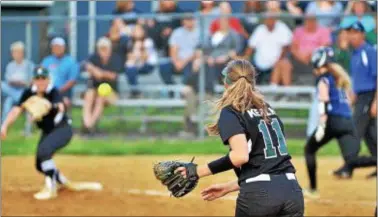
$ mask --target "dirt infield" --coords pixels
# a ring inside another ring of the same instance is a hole
[[[34,157],[2,157],[2,216],[27,216],[33,215],[62,216],[110,216],[114,215],[121,216],[135,215],[142,216],[232,216],[234,213],[236,193],[228,196],[221,200],[210,202],[205,202],[200,199],[199,194],[200,190],[211,184],[230,180],[235,178],[232,172],[202,179],[198,188],[187,197],[181,199],[171,198],[165,190],[153,176],[151,167],[154,161],[176,158],[189,160],[190,156],[171,157],[147,156],[123,157],[95,157],[73,156],[57,156],[56,160],[58,167],[71,179],[81,181],[99,181],[105,186],[101,192],[69,192],[65,190],[60,191],[58,198],[48,201],[35,201],[32,196],[34,192],[38,191],[43,182],[42,176],[38,175],[34,168]],[[319,187],[321,198],[317,200],[306,200],[306,215],[313,216],[372,216],[375,208],[376,194],[376,180],[366,180],[364,176],[373,170],[367,169],[356,171],[353,180],[337,180],[329,175],[329,171],[339,166],[343,162],[338,158],[323,158],[318,161]],[[302,186],[307,186],[307,178],[303,159],[297,157],[294,161],[298,171],[297,175]],[[196,162],[203,163],[215,158],[215,156],[196,157]]]

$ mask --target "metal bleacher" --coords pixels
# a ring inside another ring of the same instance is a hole
[[[114,106],[119,107],[121,112],[105,119],[112,120],[138,121],[142,122],[140,131],[145,133],[148,123],[155,122],[183,122],[184,119],[182,115],[157,115],[159,114],[149,115],[145,112],[147,108],[171,109],[178,108],[183,108],[186,106],[186,102],[181,96],[181,92],[184,87],[182,84],[170,85],[166,85],[162,84],[158,71],[156,69],[153,73],[146,75],[140,76],[139,80],[140,84],[138,88],[142,93],[143,98],[132,99],[127,96],[130,90],[124,74],[119,76],[119,92],[120,98],[116,101]],[[259,86],[258,88],[265,96],[270,105],[276,109],[297,110],[307,110],[311,107],[311,103],[314,91],[314,87],[308,86],[272,87],[273,86]],[[85,83],[80,83],[75,86],[74,91],[73,105],[79,107],[83,106],[83,101],[79,96],[85,91],[86,87]],[[285,123],[297,125],[306,123],[307,119],[283,117]],[[133,115],[127,115],[126,117],[122,111],[128,108],[138,108],[138,112]],[[287,96],[292,96],[293,100],[284,100],[276,101],[274,97],[280,94]],[[221,94],[223,90],[223,86],[217,85],[215,89],[216,94]],[[167,92],[174,92],[173,97],[169,98]],[[179,76],[175,78],[180,84],[180,78]],[[298,94],[303,97],[297,98]]]

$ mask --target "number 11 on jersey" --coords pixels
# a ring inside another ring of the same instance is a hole
[[[267,125],[265,121],[261,120],[259,125],[258,126],[260,132],[262,133],[265,146],[264,152],[265,156],[266,159],[275,158],[277,157],[277,148],[274,146],[272,138]],[[278,142],[278,149],[281,157],[288,154],[287,148],[286,141],[281,128],[277,119],[275,117],[272,121],[271,126],[275,132]]]

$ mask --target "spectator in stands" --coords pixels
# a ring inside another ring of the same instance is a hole
[[[340,19],[337,17],[331,17],[335,15],[342,14],[343,12],[343,6],[341,2],[340,1],[330,0],[316,0],[318,1],[313,1],[308,4],[306,8],[306,14],[313,14],[317,16],[327,16],[329,17],[318,17],[318,21],[321,26],[333,29],[337,29]]]
[[[97,41],[96,48],[96,53],[89,57],[88,61],[85,65],[86,70],[89,74],[90,77],[88,81],[88,89],[84,95],[83,116],[83,126],[86,132],[93,132],[94,127],[97,122],[102,114],[105,105],[111,102],[113,100],[109,97],[105,97],[97,95],[97,89],[101,83],[108,83],[112,87],[113,91],[117,92],[117,81],[118,73],[123,72],[123,64],[119,56],[112,53],[112,44],[110,40],[106,37],[102,37]]]
[[[244,28],[250,36],[254,30],[260,23],[260,19],[257,15],[263,12],[263,6],[262,2],[253,0],[249,0],[245,2],[244,1],[244,6],[243,10],[246,15],[247,13],[247,16],[246,16],[241,19],[241,22]]]
[[[218,80],[220,84],[223,84],[223,81],[221,73],[222,70],[225,66],[231,59],[235,58],[242,48],[242,44],[241,37],[232,29],[230,27],[227,16],[220,18],[220,29],[214,33],[209,41],[206,45],[209,46],[209,55],[207,59],[207,64],[209,69],[209,73],[210,73],[214,76],[214,80]]]
[[[376,23],[374,17],[371,15],[367,14],[369,11],[369,6],[367,2],[365,1],[360,0],[358,1],[350,1],[345,12],[346,15],[350,15],[351,16],[346,16],[342,21],[340,25],[341,28],[346,28],[350,26],[357,21],[360,21],[363,25],[365,29],[366,33],[372,31],[376,27]]]
[[[119,55],[123,63],[124,62],[126,61],[126,57],[128,40],[129,39],[125,32],[124,31],[123,27],[124,29],[125,24],[123,24],[122,20],[118,18],[117,18],[113,20],[113,21],[108,34],[108,38],[111,40],[112,44],[112,52],[117,55]],[[127,33],[131,34],[131,31]]]
[[[292,40],[292,33],[286,24],[276,18],[273,14],[264,18],[264,23],[259,25],[255,30],[251,36],[248,43],[248,47],[244,55],[249,59],[254,52],[253,60],[251,60],[259,73],[257,80],[257,84],[269,83],[272,71],[280,71],[280,74],[284,76],[286,80],[282,82],[285,86],[290,83],[291,66],[286,57],[287,50]],[[271,84],[278,84],[274,77],[272,77]]]
[[[351,55],[351,51],[349,47],[350,46],[348,37],[348,33],[345,29],[341,29],[338,34],[336,43],[333,45],[333,49],[335,53],[334,56],[335,62],[339,63],[348,73],[349,71],[350,61]]]
[[[13,60],[7,64],[5,74],[5,79],[1,83],[1,87],[3,99],[2,110],[2,122],[4,121],[7,115],[11,109],[13,105],[17,103],[21,97],[23,90],[28,86],[29,86],[32,79],[32,73],[34,68],[34,64],[31,61],[24,58],[24,42],[18,41],[11,44],[10,49]]]
[[[208,40],[211,35],[210,32],[210,28],[211,24],[216,18],[212,16],[221,14],[220,13],[220,11],[218,7],[216,7],[216,5],[215,1],[210,1],[204,0],[206,1],[201,1],[200,8],[198,14],[204,15],[206,16],[207,15],[210,17],[204,17],[203,20],[204,23],[203,24],[204,38],[206,40]],[[196,22],[196,26],[200,27],[200,18],[197,18]]]
[[[309,2],[307,1],[289,0],[284,3],[285,4],[284,7],[291,15],[296,16],[300,16],[304,15],[304,12]],[[295,24],[298,25],[302,25],[303,21],[303,19],[301,18],[296,18],[295,20]]]
[[[291,48],[292,57],[293,71],[294,76],[296,79],[296,83],[304,84],[312,82],[313,78],[312,73],[313,69],[310,63],[311,56],[313,51],[317,48],[321,46],[326,46],[331,44],[331,34],[330,29],[322,26],[318,24],[317,17],[313,14],[307,14],[304,21],[304,25],[296,28],[294,32],[293,41]]]
[[[232,9],[230,3],[225,1],[226,2],[222,2],[219,4],[220,14],[228,17],[230,27],[235,31],[245,38],[247,39],[249,36],[247,32],[243,27],[240,20],[239,19],[234,17],[230,17],[230,16],[232,13]],[[210,29],[211,34],[213,34],[219,30],[220,28],[220,17],[212,22]]]
[[[138,15],[140,12],[135,8],[135,4],[133,0],[122,0],[116,2],[116,7],[114,12],[113,13],[113,14],[120,15],[125,23],[125,24],[130,25],[134,25],[137,23],[138,19]]]
[[[160,56],[167,57],[169,53],[169,48],[168,41],[174,29],[178,28],[180,25],[180,19],[176,17],[166,16],[157,16],[154,20],[150,20],[147,22],[148,30],[148,35],[151,36],[160,54]],[[159,9],[156,13],[162,14],[166,14],[168,15],[174,13],[178,13],[182,12],[177,6],[176,1],[172,0],[159,0]]]
[[[51,48],[51,54],[43,59],[41,63],[43,67],[47,68],[50,73],[50,77],[51,81],[55,87],[59,90],[63,97],[63,101],[67,107],[70,107],[71,103],[72,94],[72,90],[78,78],[79,72],[79,67],[76,61],[68,54],[66,54],[66,44],[64,39],[60,37],[55,37],[57,38],[53,38],[50,44]]]
[[[170,52],[170,57],[171,63],[166,65],[165,67],[160,70],[161,75],[163,80],[166,84],[174,84],[172,76],[174,72],[178,73],[183,75],[183,83],[186,84],[189,78],[192,73],[192,62],[194,58],[196,49],[199,44],[199,33],[195,26],[195,22],[193,17],[189,16],[183,18],[182,22],[182,26],[174,30],[169,40]]]
[[[142,25],[136,24],[134,30],[134,31],[128,43],[127,60],[125,65],[126,73],[129,83],[134,88],[138,83],[138,76],[141,74],[146,74],[151,73],[157,63],[157,54],[154,45],[153,40],[147,36],[144,29]],[[132,99],[138,97],[140,92],[137,90],[132,90],[131,95]]]
[[[290,27],[290,28],[294,28],[295,26],[295,22],[294,18],[287,16],[288,14],[289,16],[289,12],[282,10],[281,6],[281,2],[278,0],[271,0],[265,2],[265,12],[275,16],[280,20]]]

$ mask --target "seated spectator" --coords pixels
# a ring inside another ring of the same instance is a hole
[[[316,0],[318,1],[313,1],[308,4],[306,8],[306,14],[312,14],[318,16],[326,16],[324,17],[318,17],[318,21],[321,26],[333,29],[337,29],[340,19],[337,17],[332,17],[335,15],[344,13],[343,12],[343,6],[341,2],[340,1],[330,0]]]
[[[32,79],[32,73],[34,69],[34,64],[30,61],[24,58],[24,42],[18,41],[11,44],[10,49],[13,60],[7,64],[5,74],[5,79],[1,83],[1,87],[3,99],[2,112],[2,122],[4,121],[11,109],[13,105],[17,103],[21,97],[24,89],[29,86]]]
[[[51,47],[51,55],[47,56],[42,60],[41,65],[49,71],[52,84],[58,89],[63,97],[64,104],[68,107],[70,107],[71,103],[72,94],[72,90],[78,78],[79,72],[79,67],[75,60],[68,54],[66,54],[66,44],[64,39],[59,37],[55,37],[50,43]]]
[[[171,62],[165,65],[160,70],[161,75],[163,80],[165,84],[173,84],[173,73],[175,72],[183,75],[183,83],[186,84],[190,75],[192,74],[192,61],[193,61],[196,49],[199,44],[199,33],[195,26],[195,22],[193,17],[184,17],[182,21],[182,26],[174,30],[169,40],[170,52],[170,58]]]
[[[241,19],[241,22],[245,30],[247,31],[248,35],[252,34],[252,33],[256,27],[260,24],[260,19],[258,16],[259,13],[263,12],[263,6],[262,2],[253,0],[248,0],[244,2],[244,8],[243,10],[246,15],[246,16]]]
[[[311,83],[313,79],[312,71],[313,71],[312,65],[310,63],[312,52],[317,48],[321,46],[326,46],[331,44],[331,33],[329,29],[318,24],[316,16],[310,14],[305,17],[304,24],[305,25],[297,27],[294,31],[293,42],[291,46],[292,60],[293,68],[293,72],[296,83],[305,84]]]
[[[159,0],[159,10],[156,12],[162,15],[167,14],[168,16],[158,16],[153,20],[147,21],[148,31],[148,35],[151,36],[154,41],[155,45],[159,52],[161,57],[167,57],[169,53],[169,48],[168,41],[174,29],[179,27],[181,22],[179,18],[172,17],[168,14],[183,12],[177,7],[176,1],[172,0]]]
[[[339,63],[348,73],[349,71],[350,61],[351,55],[351,51],[349,47],[350,46],[349,43],[348,34],[347,30],[343,29],[341,30],[340,30],[338,34],[336,43],[333,45],[333,49],[335,53],[334,56],[335,62]]]
[[[245,38],[248,38],[249,36],[245,29],[243,27],[240,20],[239,19],[234,17],[230,17],[231,13],[232,15],[232,10],[231,6],[229,2],[222,2],[219,4],[220,14],[228,17],[230,27],[239,34]],[[220,28],[220,17],[212,22],[210,29],[211,34],[213,34],[219,30]]]
[[[257,82],[259,84],[269,83],[271,73],[276,70],[281,71],[280,74],[284,76],[286,80],[282,83],[287,86],[290,82],[291,66],[286,57],[287,50],[292,40],[292,33],[286,24],[279,20],[277,20],[275,16],[268,16],[264,19],[264,23],[259,25],[255,30],[251,36],[248,43],[248,47],[244,55],[249,59],[254,52],[253,60],[252,61],[258,73]],[[278,82],[272,76],[271,84],[278,84]]]
[[[138,83],[138,75],[142,74],[146,74],[151,73],[157,63],[157,54],[155,50],[153,40],[147,37],[144,29],[142,25],[137,24],[134,29],[134,31],[128,44],[127,61],[125,65],[126,73],[129,83],[134,88]],[[131,94],[133,98],[139,96],[139,91],[135,90],[132,90]]]
[[[366,33],[374,30],[376,26],[376,23],[374,17],[368,14],[369,10],[369,6],[366,1],[350,1],[345,12],[346,16],[342,21],[340,25],[341,28],[347,28],[357,21],[360,21],[363,25],[365,29]]]
[[[308,3],[307,1],[289,0],[285,3],[284,7],[288,12],[290,14],[294,16],[300,16],[304,15],[304,12],[306,8]],[[301,18],[296,18],[295,20],[295,24],[297,25],[301,25],[303,23],[303,19]]]
[[[113,20],[113,21],[108,34],[108,38],[111,40],[112,44],[112,52],[117,55],[121,58],[122,62],[126,62],[126,58],[128,39],[129,39],[125,32],[123,32],[123,21],[118,18],[117,18]],[[128,31],[129,35],[133,31]]]
[[[215,1],[210,1],[204,0],[206,1],[201,1],[199,13],[198,11],[197,14],[200,15],[208,16],[203,18],[203,27],[204,29],[200,31],[204,31],[204,39],[207,40],[208,40],[211,35],[210,32],[210,28],[211,24],[216,18],[212,16],[217,15],[221,14],[220,13],[219,9],[216,5]],[[196,26],[200,27],[200,17],[198,17],[196,21]]]
[[[116,7],[114,12],[113,13],[113,14],[120,15],[125,23],[125,24],[130,25],[134,25],[137,23],[139,11],[135,8],[135,4],[133,0],[123,0],[119,1],[116,1]]]
[[[90,77],[88,81],[88,89],[84,95],[83,116],[83,125],[85,132],[93,132],[93,129],[103,112],[105,105],[112,102],[114,94],[110,96],[99,96],[97,93],[97,89],[101,83],[108,83],[112,87],[113,91],[117,92],[117,81],[118,73],[123,72],[123,64],[120,57],[113,53],[112,52],[112,45],[110,40],[106,37],[102,37],[97,41],[96,48],[96,53],[89,57],[88,61],[85,65],[86,70],[89,74]]]
[[[286,24],[290,28],[296,27],[295,26],[295,21],[292,17],[286,16],[290,14],[288,12],[281,9],[281,5],[279,0],[269,0],[271,1],[266,1],[265,6],[265,12],[275,16],[280,20]]]
[[[209,69],[209,73],[210,73],[214,76],[214,80],[218,80],[219,84],[223,84],[223,77],[221,74],[221,72],[225,66],[231,59],[235,58],[237,54],[242,48],[242,42],[240,37],[235,31],[231,29],[227,17],[222,17],[224,18],[220,18],[220,29],[212,35],[211,39],[207,44],[209,52],[207,60],[207,65]]]

